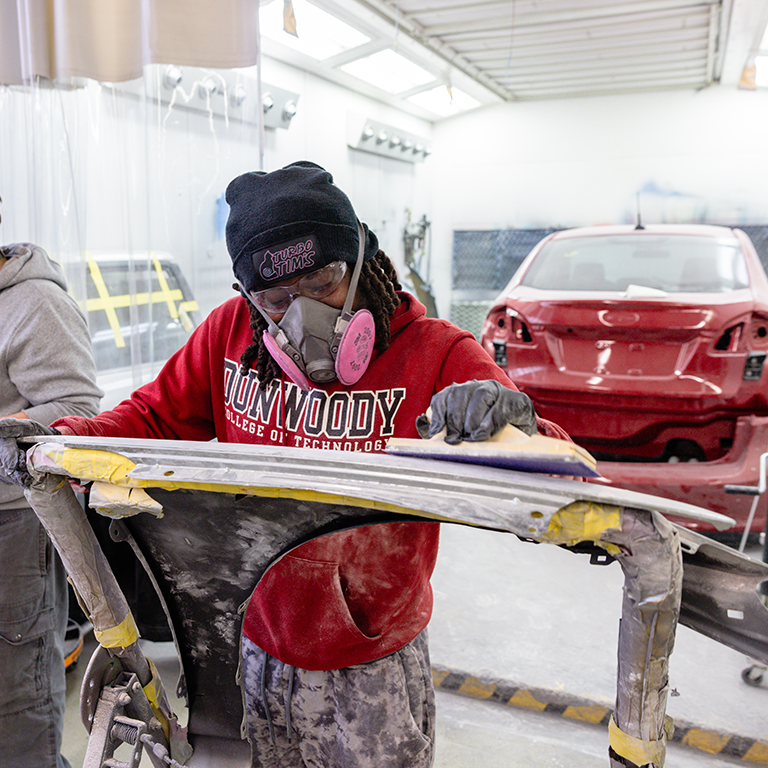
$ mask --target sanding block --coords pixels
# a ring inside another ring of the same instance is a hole
[[[384,450],[391,454],[486,465],[534,473],[587,477],[599,477],[594,457],[583,448],[571,442],[538,434],[531,436],[508,424],[504,429],[490,439],[480,442],[462,442],[454,446],[444,442],[445,430],[429,439],[390,438]]]

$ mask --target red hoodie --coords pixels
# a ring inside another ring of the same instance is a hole
[[[443,320],[427,318],[424,306],[407,293],[400,293],[402,303],[392,316],[390,349],[374,357],[364,376],[351,388],[337,382],[305,392],[285,378],[260,391],[253,370],[246,378],[239,374],[239,357],[252,340],[246,301],[237,296],[215,309],[164,367],[155,380],[135,391],[129,400],[92,419],[69,417],[53,423],[82,435],[154,438],[268,444],[347,451],[381,452],[390,437],[416,438],[415,418],[426,411],[434,394],[450,384],[473,380],[495,379],[515,390],[512,383],[470,334]],[[439,525],[435,523],[393,523],[368,526],[326,536],[304,544],[274,564],[256,588],[245,616],[244,634],[265,651],[284,662],[305,669],[335,669],[370,661],[399,649],[426,627],[432,612],[431,576],[437,556]],[[550,436],[567,437],[557,426],[540,419],[538,428]]]

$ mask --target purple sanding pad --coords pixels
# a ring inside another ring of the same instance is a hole
[[[386,453],[422,458],[484,465],[525,472],[553,475],[588,477],[599,477],[594,461],[590,455],[574,444],[570,452],[564,455],[518,451],[500,448],[494,451],[473,449],[471,443],[464,443],[459,446],[451,446],[443,442],[408,440],[391,440],[385,449]]]

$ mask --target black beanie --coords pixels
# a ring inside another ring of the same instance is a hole
[[[301,161],[269,173],[258,171],[246,173],[232,180],[226,189],[226,200],[230,207],[226,230],[226,240],[235,276],[246,290],[257,290],[315,270],[336,261],[356,262],[358,249],[357,218],[349,199],[333,182],[332,175],[321,167],[308,161]],[[365,260],[372,258],[379,249],[376,235],[363,225],[366,236]]]

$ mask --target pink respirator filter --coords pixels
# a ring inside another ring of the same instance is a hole
[[[263,332],[263,342],[270,354],[276,361],[280,367],[289,377],[294,383],[304,390],[308,390],[311,388],[309,380],[293,359],[284,351],[280,348],[274,337],[266,330]]]
[[[373,349],[375,334],[374,318],[368,309],[361,309],[355,313],[341,337],[335,363],[335,368],[338,379],[345,385],[355,384],[365,372],[370,362]]]

